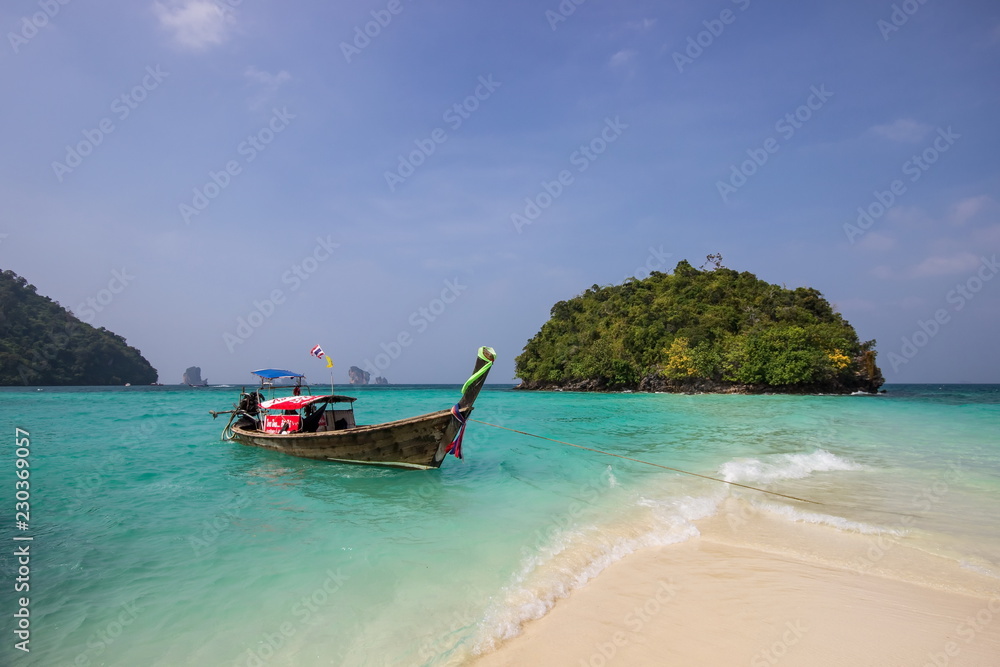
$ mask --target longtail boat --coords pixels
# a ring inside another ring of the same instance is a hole
[[[301,395],[302,374],[280,369],[263,369],[252,372],[261,379],[261,387],[251,392],[242,391],[233,411],[209,411],[215,418],[220,414],[231,414],[230,420],[223,432],[223,439],[268,449],[299,457],[337,462],[417,469],[439,468],[448,453],[462,459],[461,445],[466,423],[495,358],[495,351],[489,347],[480,347],[472,376],[463,386],[460,400],[452,408],[394,421],[368,425],[356,425],[353,405],[357,398],[340,395]],[[274,381],[291,378],[295,382],[293,395],[264,400],[263,389],[270,388],[274,392]]]

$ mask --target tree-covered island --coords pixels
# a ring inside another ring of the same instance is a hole
[[[50,298],[37,294],[35,287],[11,270],[0,272],[0,386],[17,385],[96,385],[151,384],[157,381],[157,372],[136,348],[129,346],[122,337],[102,327],[96,328],[82,321]]]
[[[522,380],[520,389],[557,389],[591,391],[630,390],[680,392],[775,393],[827,393],[876,392],[885,381],[875,361],[875,340],[860,342],[854,329],[815,288],[789,289],[760,280],[753,274],[722,267],[720,255],[709,255],[710,270],[698,270],[685,260],[678,263],[672,274],[654,272],[647,278],[604,287],[595,285],[577,297],[554,304],[549,319],[516,359],[516,376]]]

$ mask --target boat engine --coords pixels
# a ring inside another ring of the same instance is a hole
[[[263,397],[258,390],[253,392],[245,392],[241,394],[237,408],[238,411],[250,417],[256,417],[259,411],[259,406],[263,399]]]

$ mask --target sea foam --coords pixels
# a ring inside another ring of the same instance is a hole
[[[601,525],[589,525],[561,532],[534,553],[526,554],[518,572],[487,611],[479,625],[479,632],[473,646],[473,653],[480,654],[494,649],[501,642],[520,634],[524,623],[544,616],[557,602],[585,584],[611,565],[640,549],[680,543],[699,536],[700,532],[693,522],[716,514],[726,492],[721,491],[708,496],[683,496],[660,499],[639,495],[629,516]]]
[[[844,457],[839,456],[823,449],[819,449],[809,453],[781,454],[758,458],[741,458],[728,461],[720,466],[719,473],[725,481],[741,483],[759,483],[763,484],[790,479],[800,479],[808,477],[815,472],[851,471],[864,470],[864,466]]]
[[[777,515],[794,522],[829,526],[847,532],[853,532],[866,535],[887,535],[895,537],[906,535],[909,531],[903,528],[897,528],[875,525],[834,515],[803,510],[787,505],[757,500],[752,503],[757,509]]]

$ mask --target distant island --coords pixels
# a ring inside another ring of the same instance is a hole
[[[370,373],[356,366],[351,366],[348,371],[350,384],[355,385],[367,385],[370,378]]]
[[[631,279],[618,286],[593,286],[579,296],[554,304],[548,320],[515,360],[515,375],[522,380],[519,389],[556,389],[586,391],[619,391],[745,393],[829,393],[876,392],[885,381],[875,361],[875,340],[860,342],[854,329],[814,288],[789,289],[760,280],[753,274],[722,267],[720,255],[709,255],[709,270],[698,270],[685,260],[678,263],[672,274],[657,272],[642,280]]]
[[[207,379],[202,379],[201,374],[201,367],[193,366],[186,369],[182,377],[182,383],[191,386],[207,386],[208,384]]]
[[[351,366],[348,371],[350,384],[355,385],[368,385],[371,378],[371,374],[359,367],[355,366]],[[374,385],[388,385],[389,383],[385,377],[377,376],[374,381]]]
[[[7,269],[0,274],[0,385],[97,385],[152,384],[157,382],[158,373],[136,348],[129,346],[124,338],[102,327],[96,328],[84,322],[50,298],[38,294],[35,288],[26,279]]]

